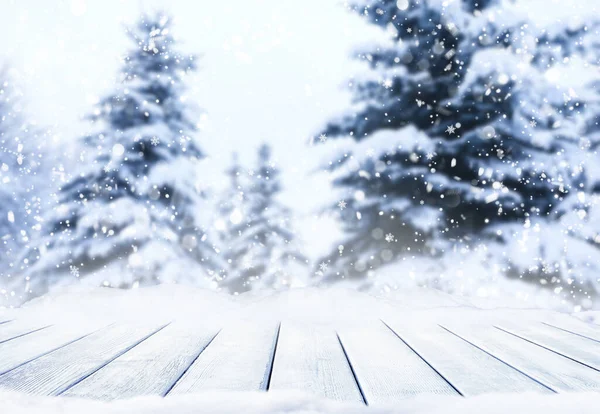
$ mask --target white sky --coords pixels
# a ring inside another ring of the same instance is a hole
[[[142,0],[72,0],[60,1],[34,0],[3,0],[0,9],[0,36],[4,41],[0,59],[5,59],[19,72],[27,97],[29,110],[40,124],[51,126],[63,142],[75,139],[86,129],[80,117],[87,113],[98,96],[110,90],[119,67],[119,58],[130,45],[123,32],[123,22],[132,22],[145,10],[163,9],[173,14],[176,25],[174,30],[184,52],[201,54],[200,70],[192,85],[192,96],[207,113],[205,127],[199,136],[201,146],[211,158],[216,170],[221,170],[229,164],[231,151],[237,150],[245,163],[254,160],[255,148],[264,140],[274,146],[274,154],[283,171],[286,188],[283,200],[294,207],[303,218],[303,235],[309,242],[310,255],[323,254],[335,237],[330,221],[310,219],[328,198],[328,185],[322,176],[306,176],[320,160],[317,152],[308,145],[309,139],[328,118],[348,107],[349,99],[345,86],[347,79],[361,67],[349,57],[355,46],[381,35],[378,30],[366,24],[358,17],[347,12],[342,3],[336,0],[170,1]]]

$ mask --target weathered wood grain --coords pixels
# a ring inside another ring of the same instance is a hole
[[[461,339],[437,325],[413,326],[404,327],[399,322],[385,323],[409,346],[463,395],[469,396],[492,392],[526,392],[530,391],[545,392],[551,392],[550,390],[517,370],[484,352],[480,349]]]
[[[0,388],[41,395],[58,395],[65,391],[147,338],[163,327],[154,325],[141,327],[126,325],[116,324],[95,332],[92,334],[18,367],[1,376],[0,377]]]
[[[336,333],[332,328],[316,327],[300,324],[283,322],[281,326],[272,375],[269,389],[300,390],[331,399],[364,402],[354,377],[339,341]]]
[[[367,404],[392,403],[421,394],[435,394],[458,395],[457,391],[403,342],[388,328],[382,323],[378,321],[369,326],[349,327],[338,331],[339,336]]]
[[[539,323],[534,325],[520,326],[516,324],[509,324],[505,323],[497,325],[497,328],[561,355],[600,371],[600,343],[580,336]]]
[[[134,397],[144,395],[165,395],[216,335],[216,330],[181,325],[174,323],[158,332],[66,391],[63,395],[108,400]]]
[[[278,326],[274,324],[259,325],[247,324],[237,324],[224,328],[200,355],[167,395],[186,393],[212,389],[246,391],[266,390],[271,371],[271,367],[278,331]]]
[[[37,331],[47,328],[49,325],[30,323],[26,324],[22,324],[11,321],[0,325],[0,344]]]
[[[555,391],[587,391],[600,389],[600,373],[522,339],[502,331],[492,326],[479,326],[471,328],[455,324],[451,326],[445,325],[447,329],[469,342],[508,364]]]
[[[0,344],[0,375],[4,374],[28,362],[47,354],[76,341],[81,339],[92,332],[94,328],[66,327],[51,326],[45,329],[34,332],[30,334],[13,339]]]
[[[554,322],[550,323],[542,322],[544,324],[551,327],[576,335],[598,342],[600,342],[600,327],[589,325],[591,324],[584,324],[583,322],[579,324],[574,324],[558,323]]]

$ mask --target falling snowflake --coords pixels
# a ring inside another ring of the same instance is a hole
[[[75,277],[79,277],[80,273],[79,272],[79,268],[77,266],[71,265],[70,267],[70,271],[71,275]]]
[[[321,134],[319,137],[320,142],[325,142],[327,140],[327,136],[325,134]]]
[[[406,29],[407,33],[410,33],[408,34],[412,33],[412,27],[411,29],[410,27]]]
[[[108,164],[104,166],[103,170],[105,173],[109,173],[111,170],[112,169],[110,164]]]
[[[243,261],[243,265],[244,269],[250,269],[254,267],[254,263],[253,262],[252,257],[245,257]]]
[[[426,158],[429,160],[433,159],[435,155],[435,153],[430,152],[426,154]]]
[[[150,140],[150,141],[153,146],[157,146],[160,142],[160,139],[157,137],[152,137]]]
[[[340,200],[342,201],[339,201],[337,205],[340,209],[340,210],[344,210],[347,206],[347,204],[344,200]]]
[[[389,233],[385,235],[385,241],[389,243],[393,242],[395,239],[393,234],[391,233]]]
[[[383,86],[386,88],[391,88],[393,84],[393,81],[391,79],[387,79],[383,81]]]
[[[419,107],[420,107],[425,104],[425,102],[421,100],[417,99],[416,98],[416,102],[418,106]]]
[[[534,120],[531,120],[530,123],[529,123],[532,128],[535,128],[537,124],[538,123]]]
[[[323,262],[319,264],[319,269],[323,272],[325,272],[327,269],[328,268],[328,264],[324,262]]]
[[[456,129],[453,125],[449,125],[451,126],[448,126],[445,132],[449,134],[450,135],[454,134],[454,133]]]
[[[368,150],[367,148],[366,155],[369,157],[373,157],[375,154],[375,150],[373,148],[369,148]]]

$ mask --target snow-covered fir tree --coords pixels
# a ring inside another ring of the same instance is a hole
[[[576,120],[582,105],[576,97],[550,83],[545,76],[545,70],[578,53],[589,61],[597,62],[599,54],[590,33],[597,34],[598,22],[586,22],[577,27],[557,25],[545,29],[530,23],[514,2],[499,0],[464,0],[449,2],[434,0],[375,0],[350,6],[370,23],[379,26],[391,36],[390,44],[361,51],[358,56],[371,68],[366,77],[351,82],[356,106],[349,114],[329,123],[321,133],[321,141],[336,137],[352,142],[331,164],[334,185],[340,192],[341,223],[347,235],[342,256],[337,250],[322,260],[331,269],[323,273],[326,278],[362,277],[384,264],[416,257],[439,257],[447,253],[483,249],[490,261],[501,265],[505,274],[537,280],[542,270],[537,252],[529,252],[538,262],[533,268],[521,258],[529,254],[506,246],[524,246],[514,239],[529,227],[561,218],[559,205],[576,191],[582,179],[580,164],[569,162],[578,148]]]
[[[8,66],[2,66],[0,70],[0,290],[10,295],[12,280],[18,269],[18,261],[22,248],[30,240],[32,233],[40,227],[41,211],[46,188],[51,179],[41,169],[46,167],[42,153],[46,136],[34,123],[29,121],[24,109],[25,105],[23,94]]]
[[[292,212],[276,199],[281,191],[280,172],[272,160],[270,147],[264,143],[259,149],[256,168],[243,173],[235,156],[232,167],[227,171],[230,181],[230,187],[225,191],[220,207],[223,222],[221,243],[224,257],[228,263],[226,275],[222,283],[233,293],[266,288],[277,289],[305,286],[308,281],[306,265],[306,259],[298,245],[293,227]]]
[[[597,80],[585,84],[575,93],[583,108],[576,130],[579,134],[578,151],[573,151],[563,160],[576,169],[576,179],[567,196],[555,209],[555,220],[531,220],[524,226],[513,225],[509,232],[516,242],[506,249],[515,257],[524,250],[528,253],[520,256],[521,267],[540,273],[540,282],[553,288],[555,292],[572,299],[585,308],[592,306],[599,290],[598,285],[600,281],[600,263],[597,259],[600,252],[600,169],[598,165],[598,148],[600,144],[600,84]]]
[[[1,241],[0,262],[3,266],[0,270],[3,274],[9,269],[7,263],[11,261],[15,250],[20,243],[19,228],[19,212],[23,211],[18,181],[22,174],[23,155],[21,149],[23,144],[18,140],[24,122],[20,113],[17,108],[19,97],[13,87],[6,67],[1,67],[0,72],[0,137],[1,151],[0,178],[1,182],[0,189],[0,235]]]
[[[231,165],[225,172],[228,182],[216,201],[216,209],[217,217],[215,221],[215,226],[218,232],[219,244],[225,251],[223,258],[227,263],[226,267],[219,270],[219,283],[230,273],[234,263],[229,252],[231,244],[235,242],[239,236],[237,227],[241,222],[243,216],[244,204],[244,190],[241,183],[248,181],[243,179],[243,173],[237,152],[232,153]]]
[[[584,108],[579,127],[579,152],[573,152],[567,162],[580,168],[577,184],[562,203],[556,208],[557,220],[544,223],[536,223],[531,232],[531,224],[525,229],[515,229],[520,241],[524,238],[539,263],[527,263],[527,256],[523,259],[528,266],[541,268],[543,274],[541,279],[542,283],[552,286],[558,292],[565,291],[586,307],[590,307],[599,288],[600,276],[600,262],[598,258],[600,251],[600,170],[598,162],[600,141],[600,83],[596,80],[585,86],[578,96],[583,103]]]
[[[204,207],[196,164],[204,156],[197,143],[196,108],[186,99],[185,78],[196,66],[195,57],[178,52],[169,17],[162,14],[144,15],[136,25],[126,31],[133,46],[123,58],[119,85],[100,101],[90,117],[94,132],[84,137],[79,168],[60,189],[58,204],[47,218],[42,238],[32,245],[27,260],[31,263],[27,271],[27,292],[37,296],[54,284],[70,279],[80,278],[92,284],[126,287],[187,279],[189,283],[205,284],[210,277],[216,255],[198,218]],[[206,273],[195,266],[201,264]]]

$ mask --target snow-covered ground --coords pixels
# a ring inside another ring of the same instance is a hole
[[[221,414],[230,413],[263,414],[289,413],[302,414],[333,413],[340,414],[382,414],[386,413],[419,414],[453,414],[480,413],[493,414],[537,412],[548,414],[588,414],[596,413],[600,404],[600,394],[590,393],[579,393],[544,396],[537,394],[490,394],[472,398],[423,396],[394,405],[376,406],[367,407],[358,403],[345,403],[319,398],[299,392],[206,392],[164,398],[156,397],[144,397],[108,403],[63,397],[35,397],[14,393],[0,393],[0,397],[2,412],[8,414],[42,413],[47,414],[132,414],[136,413],[159,414],[173,414],[202,413]]]
[[[422,288],[408,288],[383,296],[378,296],[340,287],[322,288],[301,288],[278,292],[265,290],[256,292],[251,291],[240,295],[232,295],[189,286],[171,284],[126,290],[109,288],[76,286],[65,287],[26,303],[20,308],[0,309],[0,319],[14,319],[54,323],[58,321],[71,324],[111,321],[133,322],[156,321],[173,321],[213,324],[220,325],[242,318],[253,320],[300,320],[306,322],[325,324],[355,323],[402,311],[413,316],[446,314],[451,309],[458,313],[467,312],[471,309],[501,309],[507,312],[517,309],[542,309],[529,302],[488,300],[451,295],[434,289]]]

